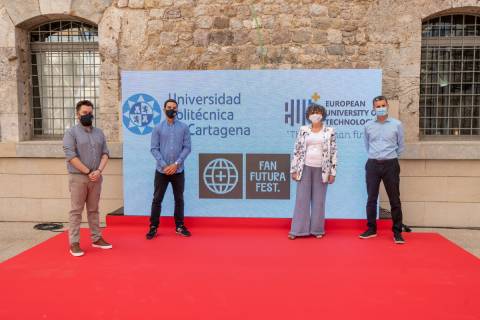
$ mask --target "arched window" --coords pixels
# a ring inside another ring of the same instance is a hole
[[[472,15],[458,15],[437,16],[422,23],[421,75],[420,84],[420,133],[423,137],[440,136],[459,136],[463,138],[480,136],[480,17]]]
[[[32,74],[32,96],[33,132],[34,136],[44,138],[60,138],[66,130],[75,124],[75,113],[74,108],[77,101],[84,99],[91,100],[95,106],[99,95],[99,70],[100,60],[98,50],[98,32],[97,27],[83,22],[62,20],[43,24],[29,32],[30,41]]]

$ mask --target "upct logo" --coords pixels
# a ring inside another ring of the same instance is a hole
[[[199,154],[199,198],[206,198],[242,199],[243,182],[242,180],[243,174],[243,159],[242,154]]]
[[[306,125],[306,111],[308,107],[312,102],[312,101],[316,103],[320,98],[319,94],[316,92],[314,92],[310,99],[292,99],[284,103],[285,110],[285,114],[284,123],[293,126],[297,124]]]
[[[155,98],[147,94],[141,93],[130,96],[123,105],[122,111],[123,115],[123,124],[129,131],[137,135],[145,135],[151,133],[156,125],[160,122],[161,116],[161,110],[159,105]]]

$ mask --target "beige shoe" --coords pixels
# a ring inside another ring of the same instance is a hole
[[[315,235],[316,238],[319,239],[323,238],[325,236],[322,234],[318,234],[320,235]]]
[[[112,247],[112,245],[104,240],[105,239],[101,238],[96,241],[97,242],[92,243],[92,246],[96,248],[107,249],[111,249]]]
[[[84,253],[80,247],[79,243],[78,242],[70,245],[70,250],[69,250],[72,256],[77,257],[83,256],[84,254]]]

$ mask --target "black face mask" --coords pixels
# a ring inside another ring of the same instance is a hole
[[[177,115],[177,111],[172,109],[168,109],[167,111],[166,109],[166,114],[168,118],[172,119],[173,118]]]
[[[84,126],[90,126],[92,125],[92,121],[94,117],[90,112],[89,114],[83,115],[80,118],[80,123]]]

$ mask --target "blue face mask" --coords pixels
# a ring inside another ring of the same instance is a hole
[[[379,108],[375,108],[376,114],[378,116],[386,116],[388,113],[387,107],[381,107]]]

